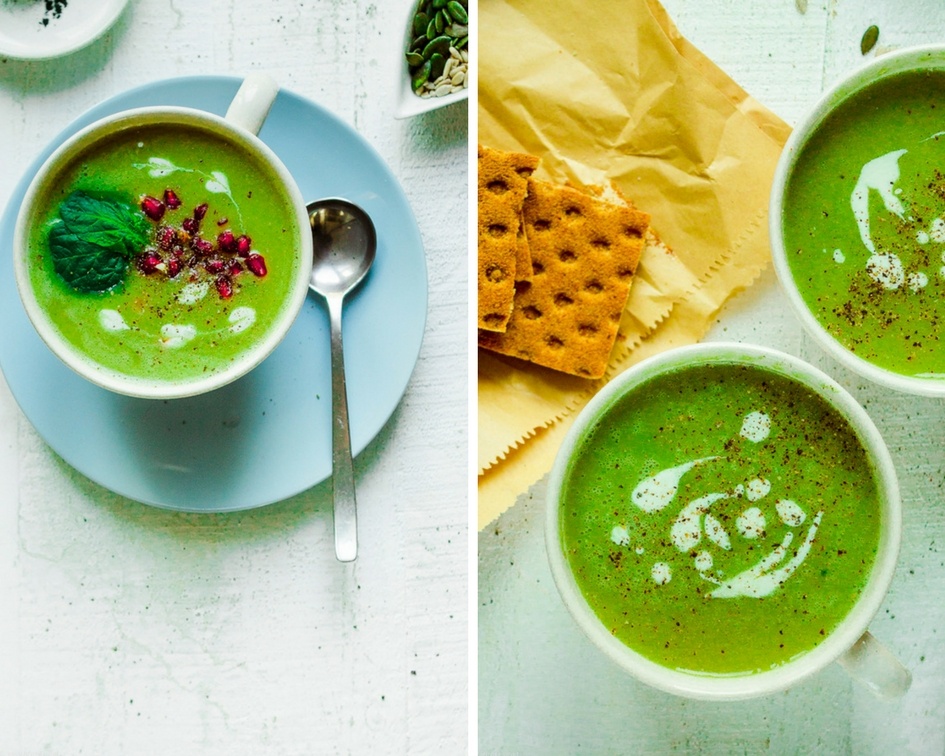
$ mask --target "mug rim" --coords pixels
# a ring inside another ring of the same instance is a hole
[[[828,88],[795,126],[785,144],[775,169],[769,202],[769,240],[776,275],[792,307],[805,329],[825,351],[847,368],[884,387],[912,395],[945,396],[945,379],[907,375],[876,365],[851,351],[832,335],[813,314],[801,295],[789,265],[782,227],[786,188],[798,157],[816,129],[837,106],[879,80],[903,72],[928,68],[945,69],[945,44],[910,46],[878,57],[843,76]]]
[[[555,459],[547,485],[545,520],[545,541],[552,575],[566,608],[590,640],[623,669],[650,686],[684,697],[709,700],[737,700],[757,697],[784,690],[817,673],[846,653],[866,631],[885,598],[897,565],[901,539],[901,504],[898,481],[890,453],[873,421],[855,399],[829,376],[799,358],[770,348],[734,342],[712,342],[676,348],[651,357],[624,371],[601,389],[581,411],[567,433]],[[874,562],[860,597],[822,643],[775,668],[759,672],[724,675],[703,674],[672,669],[652,661],[611,635],[579,589],[562,549],[559,524],[560,492],[577,443],[588,429],[618,399],[650,378],[678,368],[709,363],[760,365],[772,369],[805,385],[831,404],[850,425],[873,464],[882,501],[880,540]]]
[[[128,109],[101,118],[77,131],[56,148],[40,166],[26,190],[15,221],[13,249],[15,278],[20,298],[29,319],[41,339],[59,359],[75,372],[92,383],[113,392],[131,397],[155,399],[176,399],[206,393],[238,379],[259,365],[280,343],[298,316],[308,292],[312,245],[305,202],[293,177],[280,159],[265,142],[239,125],[213,113],[190,107],[157,105]],[[231,364],[206,376],[185,380],[157,379],[133,376],[105,367],[77,349],[57,331],[48,315],[38,302],[31,283],[27,261],[29,236],[28,220],[35,210],[36,201],[46,187],[46,182],[78,155],[98,142],[128,128],[161,123],[204,129],[225,142],[238,145],[269,168],[292,208],[299,231],[299,260],[289,293],[279,313],[263,338],[242,352]]]

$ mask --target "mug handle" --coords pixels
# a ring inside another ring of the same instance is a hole
[[[881,644],[869,632],[865,632],[850,649],[839,658],[838,662],[852,678],[864,685],[880,698],[896,698],[902,696],[910,687],[912,678],[911,673]]]
[[[252,73],[245,78],[226,112],[225,119],[255,135],[259,132],[272,106],[279,90],[278,84],[268,75],[260,73]]]

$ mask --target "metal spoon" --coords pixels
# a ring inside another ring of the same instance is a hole
[[[348,419],[342,335],[342,313],[344,297],[362,281],[373,263],[376,250],[376,232],[370,217],[359,207],[345,200],[332,198],[311,202],[307,207],[313,240],[313,264],[310,289],[325,298],[328,306],[330,325],[333,424],[332,433],[332,473],[335,547],[337,559],[342,562],[353,561],[357,555],[357,524],[355,486]]]

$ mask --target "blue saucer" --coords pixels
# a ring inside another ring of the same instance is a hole
[[[0,323],[0,367],[19,406],[51,448],[81,473],[114,492],[151,505],[183,511],[216,512],[246,509],[279,501],[314,486],[331,475],[331,414],[329,328],[324,304],[311,296],[285,339],[262,365],[240,380],[206,395],[173,401],[142,400],[118,395],[89,384],[59,361],[39,338],[23,310],[13,276],[12,239],[17,212],[30,180],[50,153],[76,130],[110,113],[147,105],[182,105],[224,114],[241,81],[236,77],[184,77],[152,83],[115,96],[84,114],[65,129],[32,164],[15,189],[0,223]],[[259,135],[290,169],[306,201],[331,196],[347,198],[367,210],[377,228],[378,244],[376,263],[360,288],[346,300],[344,318],[346,375],[353,451],[361,452],[387,422],[404,394],[420,350],[427,312],[427,271],[422,243],[412,210],[395,177],[373,148],[346,124],[316,104],[290,92],[281,91]]]

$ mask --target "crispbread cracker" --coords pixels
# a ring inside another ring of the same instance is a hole
[[[533,267],[532,281],[517,285],[511,318],[504,333],[479,332],[479,345],[490,350],[527,360],[550,368],[586,378],[600,378],[605,372],[649,226],[649,216],[627,204],[608,202],[571,187],[557,186],[532,179],[529,183],[524,209],[525,226]]]
[[[520,234],[523,204],[527,190],[528,178],[537,166],[539,158],[522,153],[505,152],[478,145],[478,325],[480,329],[492,331],[505,331],[512,309],[516,276],[522,274],[521,268],[527,267],[530,275],[531,262],[526,250],[521,249],[524,236]]]

